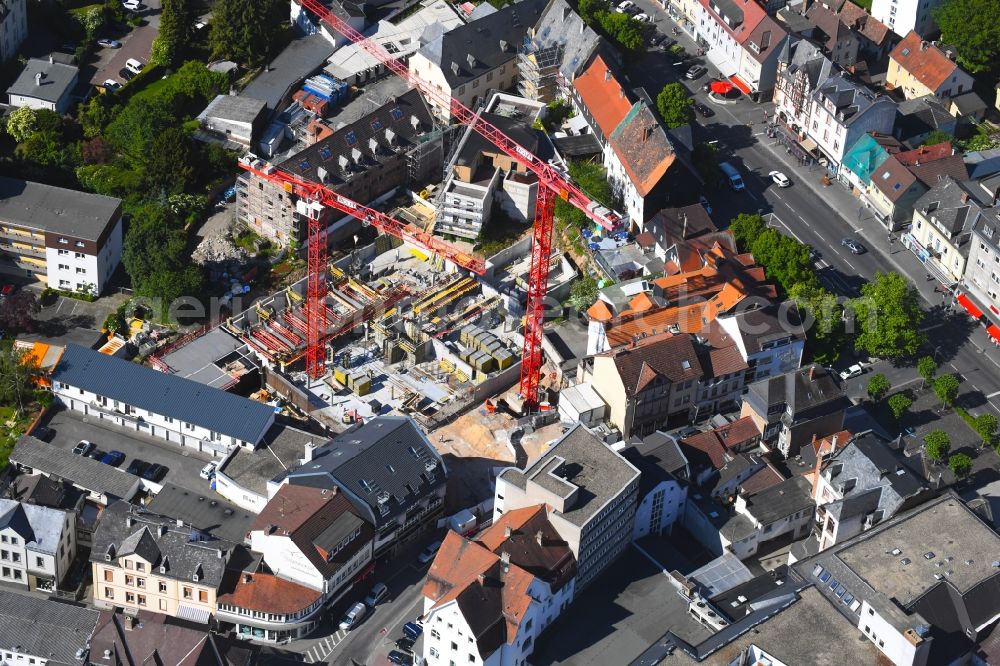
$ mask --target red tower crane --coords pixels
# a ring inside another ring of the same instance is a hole
[[[608,230],[618,229],[622,217],[591,199],[581,190],[566,179],[560,171],[508,137],[500,130],[444,91],[410,72],[407,66],[399,61],[380,45],[365,36],[335,15],[318,0],[298,0],[301,6],[337,32],[362,48],[389,70],[420,91],[427,99],[441,108],[449,110],[451,115],[461,123],[470,127],[536,175],[539,181],[527,293],[524,340],[519,392],[525,406],[530,409],[537,406],[542,356],[541,343],[543,330],[544,300],[547,289],[553,225],[554,196],[558,196],[578,208],[592,220]],[[318,266],[311,262],[315,253],[318,260],[326,248],[322,229],[313,236],[310,218],[309,276],[311,285],[315,274],[325,274],[325,260]],[[311,248],[314,239],[323,246],[321,251]],[[304,188],[317,188],[318,184],[302,182]],[[322,349],[318,349],[313,354],[322,354]]]

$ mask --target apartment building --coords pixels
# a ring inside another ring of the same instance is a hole
[[[568,91],[574,78],[583,71],[592,57],[605,42],[580,16],[566,0],[550,0],[536,24],[528,29],[518,52],[518,91],[524,97],[546,103],[552,102],[559,97],[568,97]]]
[[[3,0],[0,4],[0,40],[0,62],[5,62],[16,56],[28,33],[27,24],[26,0]]]
[[[374,529],[358,513],[337,486],[330,489],[291,485],[283,485],[250,526],[248,536],[250,547],[261,555],[264,567],[241,573],[230,588],[220,591],[218,598],[218,616],[220,620],[234,623],[238,637],[267,642],[283,642],[304,637],[316,629],[323,619],[325,609],[348,593],[371,569]]]
[[[627,447],[621,450],[621,454],[640,471],[639,497],[632,532],[632,539],[636,540],[651,534],[658,536],[671,533],[674,523],[682,517],[690,483],[690,470],[688,461],[674,437],[661,432],[655,432],[640,440],[636,439]]]
[[[90,640],[98,621],[98,611],[63,602],[15,592],[0,588],[0,636],[4,639],[0,646],[0,663],[11,666],[48,666],[87,666]]]
[[[526,663],[542,633],[573,600],[576,565],[573,553],[547,517],[545,506],[535,505],[507,512],[472,541],[449,530],[429,570],[423,587],[424,611],[423,659],[426,664],[464,663],[497,666]]]
[[[505,513],[544,503],[547,508],[548,519],[577,559],[576,591],[580,591],[589,585],[624,552],[630,541],[637,502],[640,472],[637,468],[607,446],[583,426],[578,425],[566,433],[527,469],[507,468],[496,479],[493,520],[497,523]]]
[[[747,384],[797,369],[801,365],[806,335],[797,306],[792,300],[751,309],[745,308],[718,316],[716,322],[721,332],[734,342],[747,367],[745,380]]]
[[[923,260],[925,264],[930,264],[949,283],[958,283],[973,266],[968,263],[974,247],[973,230],[980,220],[998,221],[998,211],[987,198],[978,196],[975,188],[968,187],[946,175],[939,182],[916,201],[913,210],[909,244]],[[972,261],[978,271],[988,268],[984,258],[978,254]]]
[[[235,447],[256,448],[275,420],[272,406],[251,400],[184,378],[152,369],[69,343],[51,374],[54,397],[65,407],[100,420],[106,419],[117,425],[187,448],[221,457]]]
[[[896,443],[884,441],[873,433],[867,433],[854,438],[844,446],[838,448],[835,437],[829,451],[817,457],[813,479],[812,496],[816,503],[815,533],[820,551],[842,542],[927,500],[935,493],[923,479],[919,468],[907,457]]]
[[[443,157],[442,134],[436,131],[430,109],[418,91],[413,89],[393,98],[361,118],[338,129],[325,128],[328,134],[275,166],[305,180],[322,183],[334,191],[362,204],[367,204],[402,185],[415,184],[423,186],[440,178]],[[304,242],[307,218],[311,213],[330,223],[342,218],[341,214],[331,209],[311,208],[297,196],[272,183],[246,173],[237,178],[236,187],[239,218],[258,234],[283,247]]]
[[[769,448],[778,451],[787,458],[797,456],[801,447],[811,441],[813,436],[822,437],[841,431],[846,407],[850,404],[843,389],[831,372],[815,363],[796,370],[750,384],[742,405],[741,417],[749,416],[753,419],[762,435],[762,442]]]
[[[791,44],[786,44],[779,56],[774,97],[776,117],[793,133],[807,151],[815,148],[807,138],[813,101],[813,92],[835,72],[833,61],[824,56],[820,48],[808,40],[801,40]]]
[[[380,416],[337,436],[322,446],[312,449],[307,446],[305,463],[291,469],[267,483],[269,497],[273,498],[284,484],[312,486],[331,489],[335,486],[351,503],[362,518],[375,527],[374,558],[389,555],[434,527],[443,510],[447,473],[443,460],[418,426],[408,417]]]
[[[956,64],[954,50],[951,46],[944,50],[922,38],[917,32],[911,31],[892,51],[886,76],[886,88],[901,90],[906,100],[931,95],[944,99],[955,97],[972,90],[973,78]]]
[[[820,84],[811,96],[810,113],[806,133],[828,162],[828,169],[835,174],[846,152],[862,135],[872,132],[891,134],[896,116],[896,104],[886,96],[873,93],[861,83],[850,78],[846,74],[838,73],[832,75]]]
[[[938,28],[933,19],[933,10],[942,4],[943,0],[873,0],[871,11],[873,17],[888,26],[890,30],[900,37],[904,37],[911,33],[915,33],[923,37],[932,37]]]
[[[1000,327],[996,326],[1000,318],[1000,212],[995,205],[972,224],[968,258],[965,271],[961,281],[961,288],[966,294],[966,298],[970,297],[982,305],[990,321],[987,332],[993,342],[1000,343]]]
[[[492,12],[486,11],[470,22],[443,33],[425,33],[424,39],[431,36],[409,60],[409,72],[427,82],[473,110],[481,104],[490,90],[506,91],[515,87],[518,69],[518,51],[529,29],[537,24],[547,3],[543,0],[522,0]],[[433,101],[435,115],[447,122],[451,116],[451,109],[442,107]]]
[[[57,289],[97,294],[102,292],[120,262],[123,238],[121,200],[115,198],[69,190],[12,178],[0,177],[0,273],[37,280]]]
[[[238,545],[231,542],[213,538],[180,521],[150,513],[140,507],[117,501],[104,511],[94,535],[90,558],[93,584],[92,605],[105,609],[120,607],[132,612],[146,610],[203,624],[208,623],[216,611],[216,597],[225,575],[228,563]]]
[[[9,499],[0,499],[0,581],[32,591],[45,591],[54,592],[69,571],[75,558],[77,542],[76,524],[78,515],[73,511],[66,511],[24,503]]]

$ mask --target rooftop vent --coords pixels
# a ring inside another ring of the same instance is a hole
[[[355,148],[351,150],[351,157],[353,161],[357,164],[361,164],[362,159],[363,155],[359,149]]]
[[[369,138],[369,149],[373,154],[377,154],[379,150],[379,144],[375,138]]]
[[[894,548],[890,553],[891,555],[896,556],[900,555],[902,551],[898,548]]]
[[[451,64],[451,70],[456,77],[459,73],[460,69],[458,63],[453,61]]]
[[[903,566],[909,565],[912,561],[908,558],[902,558],[900,561]]]
[[[931,551],[929,551],[923,555],[926,560],[930,560],[935,557],[935,553]]]

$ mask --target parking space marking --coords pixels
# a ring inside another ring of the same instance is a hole
[[[326,659],[341,642],[346,638],[347,632],[339,628],[335,634],[328,636],[305,652],[305,659],[307,663],[313,663],[320,662]]]
[[[1000,391],[997,391],[993,393],[986,396],[987,399],[991,399],[997,396],[1000,396]]]

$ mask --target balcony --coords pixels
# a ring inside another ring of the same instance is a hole
[[[28,243],[44,247],[44,236],[38,235],[34,235],[28,232],[16,231],[13,230],[0,228],[0,238],[4,238],[24,243]]]

